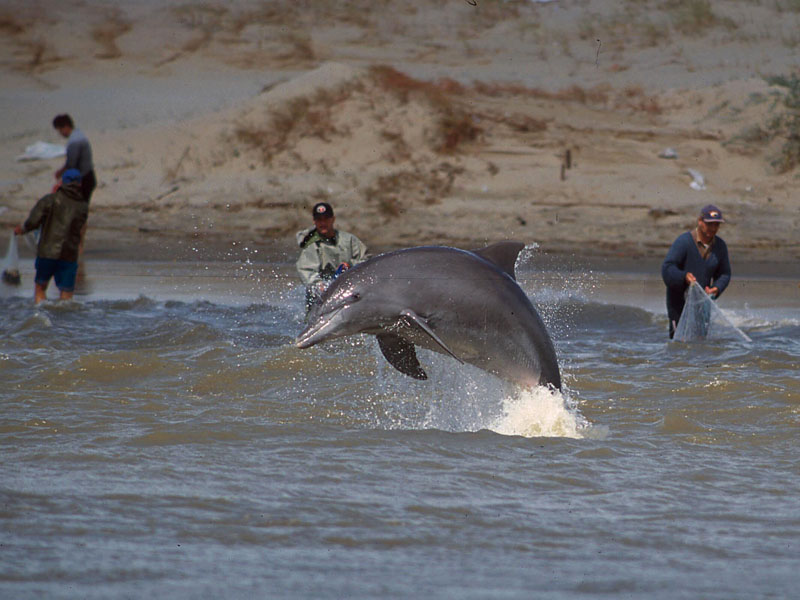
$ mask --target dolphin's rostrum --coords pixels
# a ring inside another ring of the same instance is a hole
[[[561,381],[554,347],[542,320],[514,277],[514,262],[524,243],[505,241],[474,251],[438,246],[415,247],[379,255],[346,271],[336,279],[309,313],[306,327],[296,340],[297,347],[306,348],[329,339],[360,333],[376,334],[382,354],[398,371],[417,379],[426,379],[427,375],[418,361],[415,346],[426,348],[449,356],[524,386],[549,385],[560,389]]]

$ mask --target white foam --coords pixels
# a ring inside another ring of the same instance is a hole
[[[503,403],[503,414],[487,427],[489,429],[503,435],[515,435],[527,437],[557,437],[584,438],[588,423],[570,404],[560,392],[543,387],[532,389],[520,389],[514,396],[506,398]]]
[[[54,302],[50,300],[45,300],[39,305],[38,305],[36,310],[22,325],[21,329],[29,330],[30,329],[51,328],[53,325],[51,319],[45,314],[38,310],[39,307],[46,308],[55,306]]]

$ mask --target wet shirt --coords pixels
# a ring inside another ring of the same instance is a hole
[[[63,260],[72,262],[77,260],[81,236],[81,230],[88,218],[88,202],[83,198],[79,181],[62,186],[57,192],[42,197],[33,208],[23,226],[25,232],[42,228],[37,250],[37,257]]]
[[[352,266],[366,260],[367,247],[355,236],[345,231],[336,230],[334,238],[330,239],[323,237],[312,227],[297,233],[297,239],[301,252],[296,264],[297,271],[304,285],[309,287],[333,276],[339,265],[344,262],[348,263]]]

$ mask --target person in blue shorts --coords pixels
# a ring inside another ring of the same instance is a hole
[[[78,257],[82,230],[88,218],[88,201],[82,192],[80,171],[76,169],[66,169],[62,175],[62,184],[58,190],[41,198],[31,210],[26,221],[14,228],[15,234],[21,235],[41,227],[41,231],[37,250],[35,284],[35,304],[46,299],[46,292],[50,279],[54,279],[62,300],[70,300],[73,296],[78,265]]]
[[[681,234],[673,243],[662,265],[662,278],[666,286],[666,300],[669,323],[669,338],[672,339],[685,304],[686,289],[695,281],[714,299],[718,298],[729,284],[731,277],[731,269],[727,246],[723,239],[716,235],[724,220],[721,212],[715,205],[707,205],[701,209],[695,229]]]

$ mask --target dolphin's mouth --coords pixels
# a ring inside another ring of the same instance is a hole
[[[331,337],[331,331],[334,327],[333,322],[334,317],[341,311],[343,307],[339,307],[324,317],[318,319],[311,323],[299,334],[295,340],[295,345],[297,348],[304,349],[317,344]]]

